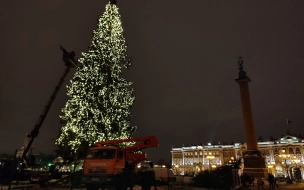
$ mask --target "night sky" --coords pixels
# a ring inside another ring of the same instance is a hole
[[[257,138],[262,135],[266,140],[270,135],[278,138],[287,131],[286,117],[292,121],[289,129],[292,134],[302,133],[304,96],[304,63],[304,1],[278,1],[179,0],[116,0],[121,14],[125,37],[128,45],[128,55],[133,59],[133,65],[130,70],[124,70],[124,77],[133,82],[136,98],[132,111],[132,125],[139,127],[134,136],[156,135],[161,145],[157,148],[146,149],[150,160],[156,161],[162,158],[170,162],[171,156],[170,152],[172,145],[179,147],[183,144],[217,142],[245,141],[239,89],[238,84],[234,81],[238,76],[237,57],[244,56],[244,69],[252,81],[249,85]],[[98,15],[103,14],[107,0],[82,1],[78,0],[57,0],[49,1],[34,0],[30,1],[0,1],[0,22],[1,26],[0,37],[0,153],[14,153],[15,149],[20,149],[26,133],[32,130],[65,68],[59,44],[69,51],[75,50],[77,59],[81,52],[87,51],[92,39],[92,32],[96,27]],[[65,88],[75,71],[71,70],[46,119],[34,144],[33,152],[55,153],[54,142],[59,133],[60,124],[59,119],[60,111],[68,99]]]

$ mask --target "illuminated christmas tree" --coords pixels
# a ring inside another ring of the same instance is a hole
[[[106,9],[103,15],[98,18],[97,28],[93,32],[92,44],[87,53],[83,53],[78,61],[79,66],[73,78],[67,88],[67,94],[70,98],[67,102],[65,108],[62,109],[62,115],[59,117],[66,123],[61,129],[60,137],[55,141],[57,145],[68,147],[72,150],[76,151],[80,147],[85,145],[89,146],[94,144],[95,142],[108,140],[129,138],[135,131],[136,127],[130,125],[131,110],[134,100],[132,83],[122,77],[122,70],[131,66],[131,60],[127,57],[126,50],[125,40],[123,36],[123,31],[121,19],[115,1],[111,1],[106,5]]]

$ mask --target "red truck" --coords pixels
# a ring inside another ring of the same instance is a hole
[[[141,137],[118,140],[114,140],[96,143],[94,147],[89,150],[83,164],[83,170],[82,181],[86,186],[88,190],[95,190],[109,188],[114,188],[118,190],[125,190],[129,187],[132,190],[134,185],[141,185],[143,190],[149,189],[155,182],[155,174],[153,169],[149,170],[137,170],[136,165],[147,158],[147,155],[140,151],[146,148],[153,147],[157,147],[159,144],[155,136],[144,136],[146,137]]]

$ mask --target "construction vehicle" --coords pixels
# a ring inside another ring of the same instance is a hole
[[[137,170],[136,165],[147,158],[146,153],[140,151],[146,148],[155,147],[159,145],[158,141],[155,136],[147,136],[143,137],[139,137],[126,139],[105,141],[106,142],[97,142],[94,147],[90,148],[83,163],[82,178],[82,183],[84,183],[88,190],[98,190],[99,188],[106,189],[104,188],[110,189],[115,188],[118,190],[125,190],[129,187],[132,190],[134,185],[140,185],[143,190],[150,190],[150,187],[155,183],[155,177],[153,169],[151,170]],[[131,146],[123,146],[127,143],[131,143]]]
[[[71,68],[75,68],[77,63],[74,58],[76,56],[74,51],[70,52],[66,51],[60,44],[60,48],[63,52],[63,56],[62,59],[65,63],[66,67],[63,74],[60,79],[53,92],[52,93],[50,98],[43,110],[30,134],[27,135],[24,144],[23,148],[19,153],[22,165],[19,169],[18,172],[17,180],[16,184],[18,184],[19,179],[23,172],[29,173],[29,180],[34,183],[43,183],[47,182],[50,178],[50,173],[46,170],[41,170],[39,169],[41,162],[39,155],[31,155],[33,154],[28,155],[29,151],[30,150],[35,139],[38,135],[41,127],[60,89],[63,83],[65,78],[69,72]]]

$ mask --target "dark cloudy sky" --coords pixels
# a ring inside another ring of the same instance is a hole
[[[118,0],[117,5],[122,16],[123,26],[128,47],[128,55],[133,58],[133,65],[130,70],[124,72],[124,76],[129,80],[134,82],[136,100],[132,110],[132,124],[138,126],[135,136],[154,135],[159,139],[160,147],[147,150],[149,158],[155,161],[161,158],[171,160],[170,152],[172,145],[179,146],[183,144],[216,142],[245,141],[238,83],[234,81],[238,76],[237,57],[244,56],[244,69],[252,80],[250,87],[252,105],[257,136],[262,135],[265,139],[269,136],[279,137],[286,132],[286,117],[292,121],[290,132],[297,134],[303,132],[304,72],[304,1],[298,0],[246,1],[204,0]],[[58,47],[61,43],[69,51],[74,50],[78,56],[91,44],[92,30],[96,28],[97,19],[104,11],[107,0],[101,0],[79,1],[81,0],[23,1],[0,1],[0,65],[0,152],[12,153],[21,147],[26,133],[31,131],[65,68],[64,64],[61,60],[62,54]],[[35,153],[41,152],[50,153],[55,149],[54,140],[58,135],[60,126],[59,119],[60,109],[64,106],[67,99],[65,86],[62,87],[41,129],[33,149]],[[72,69],[66,81],[66,85],[74,73]]]

